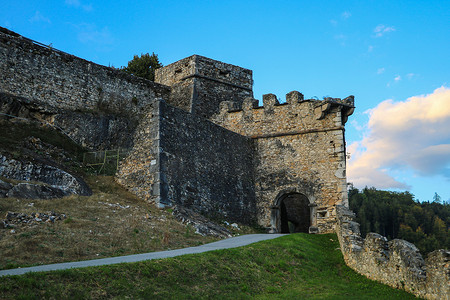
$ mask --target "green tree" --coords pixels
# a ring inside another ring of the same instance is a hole
[[[348,192],[349,198],[349,206],[356,214],[356,221],[361,224],[360,230],[363,237],[370,231],[374,231],[385,236],[389,239],[400,238],[405,239],[413,243],[425,254],[435,249],[450,248],[450,236],[449,232],[450,224],[450,206],[442,203],[439,195],[435,194],[434,202],[420,202],[414,199],[414,195],[408,192],[399,192],[383,191],[372,188],[365,188],[361,191],[351,186]]]
[[[122,70],[129,74],[147,79],[154,81],[155,75],[155,70],[163,66],[159,61],[157,54],[153,53],[152,54],[147,53],[140,56],[134,55],[133,59],[129,61],[127,67],[122,68]]]
[[[433,197],[433,202],[439,203],[442,204],[441,196],[435,192],[434,196]]]

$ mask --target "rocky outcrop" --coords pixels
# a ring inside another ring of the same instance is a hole
[[[27,183],[19,183],[11,188],[5,196],[14,198],[37,199],[45,199],[60,198],[69,195],[69,193],[61,189],[43,185]]]
[[[438,250],[430,253],[425,261],[415,245],[404,240],[396,239],[389,242],[386,237],[376,233],[368,233],[365,239],[361,237],[358,223],[354,222],[355,214],[347,208],[343,206],[337,206],[337,215],[338,219],[337,232],[344,258],[348,266],[371,279],[379,281],[396,288],[401,288],[418,296],[430,299],[450,299],[450,251],[446,250]]]
[[[221,238],[225,238],[232,237],[232,233],[227,229],[223,227],[212,222],[203,216],[197,213],[190,209],[185,208],[180,206],[175,206],[173,210],[172,215],[179,221],[184,224],[193,226],[198,234],[205,235],[213,236]]]
[[[6,191],[5,195],[9,197],[28,198],[42,198],[44,199],[60,197],[71,194],[86,195],[91,195],[92,193],[89,187],[82,179],[54,166],[28,161],[21,161],[10,158],[0,154],[0,176],[11,179],[17,180],[23,182],[14,186],[0,185],[0,190]],[[40,183],[38,184],[29,184],[30,181]]]
[[[0,181],[0,198],[5,197],[6,197],[6,195],[11,188],[12,190],[13,185],[10,184],[1,180]]]

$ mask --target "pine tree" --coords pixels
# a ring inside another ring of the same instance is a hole
[[[135,55],[132,60],[128,62],[128,66],[121,69],[129,74],[147,79],[154,81],[155,75],[155,70],[163,66],[159,61],[157,54],[153,53],[151,54],[147,53],[145,54],[141,54],[141,56]]]

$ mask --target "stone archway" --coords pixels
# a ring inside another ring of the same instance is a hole
[[[311,207],[309,199],[304,194],[293,192],[285,194],[278,198],[272,212],[272,232],[283,233],[308,232],[311,225]]]

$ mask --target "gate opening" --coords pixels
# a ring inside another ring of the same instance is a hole
[[[277,231],[281,233],[289,233],[304,232],[308,233],[311,225],[311,216],[309,202],[308,198],[304,195],[299,193],[292,193],[282,197],[279,202],[278,209],[278,217],[276,221],[277,226]]]

